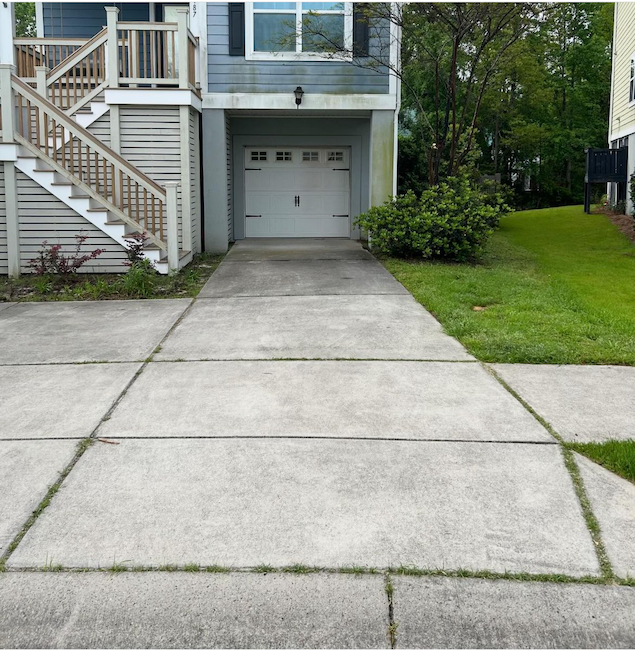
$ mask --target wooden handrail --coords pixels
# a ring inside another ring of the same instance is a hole
[[[12,87],[38,109],[55,117],[56,122],[81,141],[90,143],[91,147],[110,163],[123,170],[134,180],[139,183],[142,187],[164,201],[166,195],[165,190],[118,154],[104,145],[101,141],[53,104],[40,95],[14,75],[12,75]]]
[[[117,21],[117,30],[129,30],[127,29],[142,31],[177,31],[178,27],[178,23],[151,22]]]
[[[81,46],[90,39],[84,38],[58,38],[36,37],[15,37],[13,40],[14,45],[35,45],[39,44],[44,45],[77,45]]]
[[[47,74],[47,85],[50,85],[80,62],[82,59],[107,40],[107,31],[104,27],[104,29],[82,45],[82,46]]]

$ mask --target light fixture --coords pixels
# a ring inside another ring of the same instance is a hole
[[[298,86],[294,91],[296,107],[299,108],[299,107],[302,102],[302,97],[304,94],[302,87]]]

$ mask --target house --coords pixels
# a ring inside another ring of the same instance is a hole
[[[611,95],[609,122],[609,145],[611,149],[627,148],[626,158],[627,166],[625,177],[627,182],[618,184],[612,182],[609,187],[609,193],[612,201],[626,200],[626,212],[632,214],[635,207],[627,187],[628,180],[635,172],[635,4],[628,2],[616,2],[614,12],[613,57],[612,66]]]
[[[360,239],[354,217],[396,192],[396,141],[400,83],[391,71],[398,62],[398,28],[388,19],[371,24],[353,3],[44,3],[36,3],[37,38],[14,38],[11,5],[0,4],[0,98],[2,121],[0,156],[0,273],[24,273],[44,240],[70,247],[80,229],[89,234],[88,247],[106,249],[87,271],[124,271],[127,236],[134,232],[146,232],[145,253],[162,273],[185,266],[199,251],[224,252],[230,242],[248,237],[342,237]],[[305,33],[308,21],[318,21],[336,47],[325,51],[318,33]]]

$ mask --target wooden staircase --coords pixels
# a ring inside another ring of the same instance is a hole
[[[14,75],[7,69],[0,69],[1,144],[16,144],[15,168],[123,247],[127,246],[125,239],[135,233],[143,233],[145,239],[144,256],[153,262],[160,273],[176,271],[191,261],[192,253],[181,246],[181,233],[189,231],[179,208],[177,182],[166,183],[162,187],[90,132],[88,128],[111,109],[104,99],[104,90],[117,87],[143,88],[177,87],[196,91],[194,56],[197,42],[187,28],[186,16],[179,16],[179,23],[123,23],[117,21],[118,9],[107,8],[108,27],[86,42],[58,43],[53,39],[14,39],[18,75]]]

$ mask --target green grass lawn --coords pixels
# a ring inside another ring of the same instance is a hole
[[[611,471],[634,483],[635,483],[635,440],[611,440],[603,443],[567,443],[568,447],[586,456],[590,459]]]
[[[385,265],[442,324],[447,332],[456,337],[479,359],[490,362],[625,364],[635,365],[635,248],[603,214],[585,215],[581,206],[574,206],[516,213],[502,220],[500,230],[493,235],[484,258],[477,265],[406,261],[394,259],[384,260]],[[473,307],[486,307],[481,311],[474,311]]]

